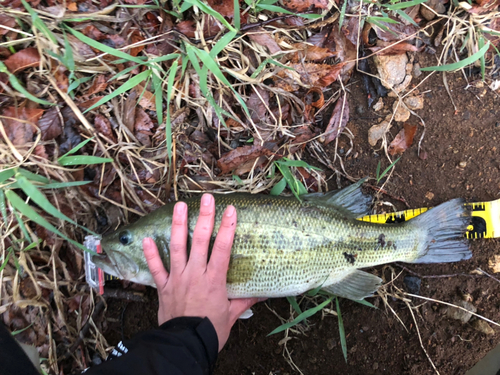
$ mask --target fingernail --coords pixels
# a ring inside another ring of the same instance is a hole
[[[213,197],[209,194],[204,194],[202,197],[201,202],[202,206],[209,206],[211,204]]]
[[[225,216],[228,217],[232,217],[234,214],[235,210],[234,206],[231,206],[231,205],[227,207],[225,212]]]
[[[183,215],[185,213],[186,209],[186,204],[184,202],[180,202],[176,204],[174,210],[175,208],[175,213],[179,215]]]

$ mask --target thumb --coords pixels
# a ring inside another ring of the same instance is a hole
[[[160,256],[156,245],[152,238],[143,238],[143,247],[144,253],[148,266],[158,290],[160,290],[164,288],[168,280],[169,275],[164,266]]]
[[[246,298],[242,299],[236,299],[230,300],[230,308],[229,306],[230,318],[232,324],[247,310],[251,308],[254,304],[263,300],[259,298]]]

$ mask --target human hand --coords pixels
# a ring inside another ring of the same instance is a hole
[[[209,318],[217,333],[220,351],[228,339],[231,328],[242,313],[258,302],[257,298],[238,299],[228,300],[226,285],[227,273],[237,220],[237,214],[234,206],[228,206],[224,213],[219,231],[217,235],[209,262],[208,257],[209,245],[214,225],[215,213],[215,202],[213,196],[209,194],[204,194],[201,199],[200,214],[194,231],[189,259],[187,255],[187,238],[188,234],[187,219],[187,205],[183,202],[177,203],[174,208],[170,246],[170,274],[165,270],[154,241],[150,238],[144,238],[143,243],[144,254],[158,290],[159,302],[158,320],[160,325],[173,318],[185,316]]]

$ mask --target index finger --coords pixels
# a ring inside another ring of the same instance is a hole
[[[217,236],[215,241],[209,263],[207,267],[207,272],[211,273],[220,277],[221,282],[225,284],[227,272],[229,265],[232,247],[236,228],[237,218],[237,214],[234,206],[230,205],[225,210]]]

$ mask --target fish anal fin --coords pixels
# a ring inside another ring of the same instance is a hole
[[[324,193],[315,193],[302,195],[300,198],[304,200],[305,202],[320,206],[329,206],[334,208],[351,218],[357,218],[369,214],[372,198],[369,196],[362,193],[361,186],[366,180],[366,178],[360,180],[356,183],[349,186],[341,190]]]
[[[354,270],[338,282],[324,287],[322,289],[327,292],[335,295],[353,300],[361,300],[374,294],[378,289],[382,283],[382,279],[372,274],[359,270]]]

